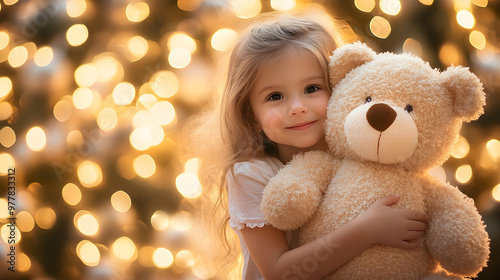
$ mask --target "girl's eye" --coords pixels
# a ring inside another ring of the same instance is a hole
[[[308,93],[313,93],[319,90],[320,89],[319,87],[315,85],[311,85],[311,86],[306,87],[305,92]]]
[[[410,113],[414,110],[413,109],[412,105],[410,105],[408,104],[405,108],[405,110],[409,113]]]
[[[369,95],[365,100],[366,104],[367,103],[372,101],[372,99]]]
[[[284,97],[281,94],[277,93],[272,93],[271,96],[270,94],[266,100],[267,101],[274,101],[282,99]]]

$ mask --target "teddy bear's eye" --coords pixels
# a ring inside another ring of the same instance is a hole
[[[367,103],[372,101],[372,99],[369,95],[365,100],[366,104]]]
[[[414,110],[413,109],[412,105],[408,105],[410,104],[406,105],[405,110],[409,113],[410,113]]]

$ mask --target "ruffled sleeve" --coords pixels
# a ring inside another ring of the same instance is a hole
[[[233,167],[233,172],[229,171],[227,175],[229,215],[230,215],[229,225],[235,230],[242,230],[245,226],[250,228],[261,227],[268,224],[260,208],[264,188],[268,183],[270,179],[274,176],[283,165],[278,159],[270,157],[261,159],[253,159],[249,161],[236,163]]]

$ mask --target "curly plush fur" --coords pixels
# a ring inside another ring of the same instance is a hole
[[[476,276],[486,265],[489,255],[489,238],[473,200],[467,197],[456,188],[429,175],[429,169],[446,161],[457,138],[463,122],[477,119],[483,112],[485,97],[480,80],[465,67],[451,67],[443,72],[433,69],[419,58],[408,54],[376,53],[363,44],[356,43],[339,48],[331,57],[330,72],[331,85],[335,87],[329,104],[325,131],[329,152],[315,151],[297,155],[271,181],[265,190],[261,208],[269,222],[279,229],[289,230],[301,227],[300,240],[302,244],[322,236],[357,217],[378,199],[391,194],[401,194],[401,199],[394,207],[418,210],[426,213],[429,217],[424,246],[420,249],[408,250],[388,246],[374,245],[331,274],[328,279],[446,279],[459,279]]]

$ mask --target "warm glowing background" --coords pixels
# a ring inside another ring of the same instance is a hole
[[[109,0],[42,0],[30,1],[2,0],[0,4],[0,224],[0,278],[11,279],[208,279],[214,274],[201,266],[200,254],[209,246],[199,229],[200,225],[190,210],[204,192],[197,175],[198,160],[194,158],[182,163],[177,154],[178,132],[187,118],[201,108],[215,92],[216,64],[235,40],[237,27],[262,12],[293,9],[320,4],[334,16],[346,20],[365,42],[378,51],[411,52],[430,62],[432,67],[443,69],[451,65],[467,65],[483,82],[487,98],[486,114],[477,121],[465,126],[449,161],[435,170],[435,174],[456,185],[474,200],[486,223],[491,239],[492,252],[489,267],[480,274],[479,279],[496,279],[500,273],[500,49],[500,4],[498,0],[421,0],[417,1],[375,0],[314,1],[310,0]],[[17,273],[7,272],[7,171],[8,166],[16,166]]]

